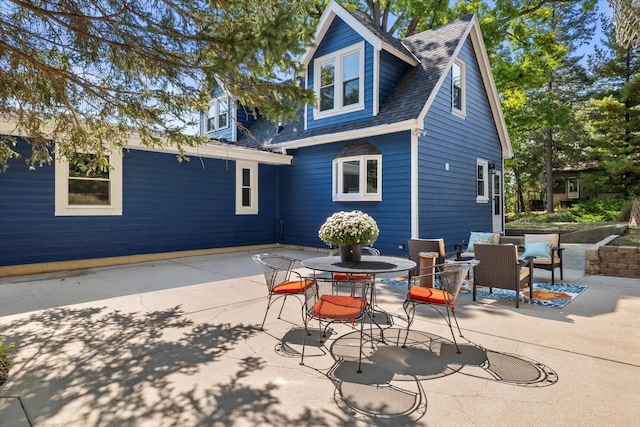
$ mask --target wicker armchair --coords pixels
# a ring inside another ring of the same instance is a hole
[[[533,253],[534,259],[532,260],[533,268],[539,268],[551,271],[552,284],[555,284],[555,269],[560,268],[560,279],[563,280],[563,267],[562,252],[564,248],[560,247],[560,234],[524,234],[525,253],[522,255],[527,257],[527,249],[533,245],[540,244],[549,244],[545,254],[536,255],[535,252]]]
[[[478,243],[474,245],[475,258],[480,263],[473,268],[473,300],[476,301],[476,290],[477,286],[482,286],[489,287],[491,293],[494,288],[508,289],[516,291],[516,308],[519,308],[520,293],[520,289],[528,286],[531,299],[533,297],[532,268],[531,258],[519,261],[518,256],[518,250],[517,246],[508,244],[482,244]]]

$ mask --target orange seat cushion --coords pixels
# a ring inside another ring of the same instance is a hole
[[[273,293],[278,294],[290,294],[303,293],[307,289],[315,284],[315,281],[311,279],[305,279],[303,280],[299,280],[286,282],[276,285],[273,289]]]
[[[415,286],[410,289],[408,296],[410,300],[422,302],[436,304],[445,305],[448,300],[451,307],[455,307],[455,301],[452,295],[445,291],[438,289],[431,288],[425,287]]]
[[[340,295],[326,295],[322,295],[322,296],[314,305],[312,309],[315,316],[326,319],[328,318],[338,320],[348,320],[355,321],[355,319],[361,315],[368,302],[366,298]]]
[[[351,275],[344,273],[333,273],[333,279],[338,280],[370,280],[371,276],[367,274],[349,274]]]

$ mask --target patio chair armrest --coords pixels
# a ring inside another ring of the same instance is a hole
[[[531,265],[532,265],[533,261],[536,258],[534,257],[527,257],[518,261],[519,266],[523,267],[527,267]]]

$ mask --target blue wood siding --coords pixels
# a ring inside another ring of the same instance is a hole
[[[365,46],[364,59],[365,63],[364,76],[364,97],[365,109],[349,113],[335,115],[335,116],[315,120],[313,116],[313,106],[307,105],[307,130],[315,129],[353,121],[371,117],[373,113],[373,47],[369,43],[365,42]],[[314,89],[314,59],[323,56],[363,41],[362,37],[342,20],[336,16],[315,52],[313,58],[309,63],[308,72],[307,85],[310,89]]]
[[[10,160],[8,169],[0,174],[0,266],[189,250],[273,243],[276,238],[276,188],[277,166],[259,165],[259,215],[235,215],[235,162],[208,158],[193,158],[188,162],[177,163],[175,155],[133,150],[125,153],[123,161],[123,216],[54,216],[54,166],[48,165],[29,171],[22,160]],[[17,146],[24,156],[29,156],[26,143]]]
[[[250,128],[257,119],[257,114],[254,114],[253,110],[249,108],[244,106],[238,102],[236,102],[234,107],[235,111],[235,117],[238,123],[237,129],[234,141],[238,141],[242,135],[242,131],[240,128],[242,127],[247,129]]]
[[[409,131],[365,139],[383,152],[382,163],[382,176],[383,200],[379,202],[333,202],[331,189],[332,181],[332,159],[348,141],[298,149],[294,153],[293,165],[281,167],[280,188],[282,231],[281,243],[313,247],[327,248],[326,244],[320,240],[317,234],[320,227],[329,215],[337,211],[358,209],[371,215],[379,223],[380,235],[374,246],[386,254],[406,255],[397,245],[406,245],[411,232],[410,185],[410,138]]]
[[[422,238],[443,237],[448,250],[452,250],[455,244],[467,240],[471,231],[492,231],[492,203],[476,203],[476,167],[478,158],[501,164],[502,151],[497,131],[471,42],[467,39],[459,56],[466,63],[466,118],[459,117],[451,113],[451,72],[447,77],[425,119],[425,128],[427,135],[419,138],[419,233]],[[489,190],[491,193],[491,178],[489,174]],[[449,170],[445,171],[445,163],[449,163]]]
[[[402,77],[403,77],[409,65],[395,56],[383,50],[380,54],[380,66],[379,89],[379,103],[381,107],[388,97],[393,91]]]

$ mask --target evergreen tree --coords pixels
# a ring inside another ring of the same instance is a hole
[[[298,56],[314,34],[311,18],[318,15],[317,4],[314,0],[229,0],[224,2],[201,0],[179,0],[168,2],[161,0],[69,0],[29,2],[4,0],[0,9],[0,120],[15,124],[17,132],[31,136],[32,154],[29,163],[50,162],[53,139],[60,153],[72,159],[77,151],[95,152],[94,167],[109,167],[103,150],[125,147],[131,135],[137,136],[144,145],[155,147],[173,144],[179,148],[205,141],[185,134],[185,114],[206,108],[213,85],[221,83],[247,107],[260,107],[260,113],[272,118],[293,117],[297,109],[296,104],[313,101],[311,92],[292,84],[280,84],[277,73],[296,69]],[[12,148],[13,139],[0,138],[0,170],[15,153]]]
[[[601,46],[596,48],[589,61],[595,83],[590,112],[590,121],[594,136],[587,150],[588,159],[597,163],[599,170],[587,178],[597,191],[604,192],[622,193],[626,196],[636,196],[640,194],[640,47],[630,48],[623,48],[616,43],[614,29],[609,20],[603,17],[603,28],[608,28]]]

